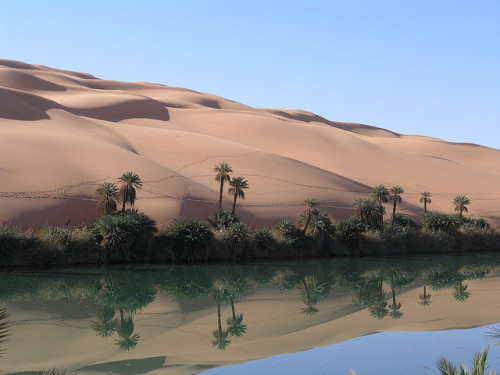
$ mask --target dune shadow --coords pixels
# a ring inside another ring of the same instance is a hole
[[[151,357],[147,358],[123,360],[111,362],[107,362],[83,367],[76,370],[79,373],[87,371],[98,372],[106,372],[122,374],[145,374],[161,367],[165,364],[166,356],[159,356],[157,357]]]

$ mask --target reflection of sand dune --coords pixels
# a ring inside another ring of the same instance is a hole
[[[84,304],[60,303],[60,309],[37,309],[34,302],[25,306],[21,304],[9,306],[12,324],[11,336],[5,344],[6,354],[2,359],[4,368],[19,372],[56,366],[73,370],[78,369],[78,374],[133,373],[168,374],[194,374],[212,367],[243,362],[278,354],[302,351],[314,347],[328,345],[376,332],[427,331],[469,328],[498,322],[500,277],[492,275],[482,279],[467,281],[470,298],[465,302],[456,302],[450,289],[438,291],[430,290],[433,302],[428,306],[421,306],[419,296],[423,287],[414,285],[397,292],[397,299],[404,314],[400,319],[394,320],[387,316],[382,320],[372,318],[367,310],[361,310],[352,304],[351,296],[342,289],[333,288],[329,298],[316,304],[319,312],[313,316],[302,314],[304,303],[296,290],[285,293],[267,289],[260,289],[235,301],[236,313],[243,313],[247,331],[242,337],[230,337],[231,343],[224,352],[211,347],[212,331],[217,328],[217,307],[206,300],[181,304],[160,296],[143,310],[134,314],[135,332],[140,333],[140,340],[136,348],[128,352],[118,350],[113,337],[97,337],[90,327],[90,321],[94,319],[95,307]],[[230,305],[222,305],[221,313],[224,327],[231,312]]]
[[[91,195],[100,182],[114,180],[125,171],[134,170],[145,183],[138,195],[137,207],[161,223],[179,215],[205,218],[216,206],[218,187],[212,171],[215,164],[225,161],[231,164],[235,174],[247,176],[250,188],[237,210],[244,220],[253,224],[271,224],[285,217],[296,218],[303,209],[302,202],[306,197],[316,197],[336,220],[353,214],[350,207],[354,199],[367,194],[371,186],[382,184],[387,186],[400,185],[405,188],[403,211],[417,217],[421,216],[420,191],[433,192],[431,209],[451,212],[453,196],[464,193],[471,199],[470,216],[484,216],[500,224],[500,191],[497,186],[500,175],[500,151],[475,145],[454,144],[427,137],[402,135],[383,129],[361,124],[333,122],[311,113],[297,110],[257,109],[209,94],[143,82],[132,83],[101,80],[88,74],[72,72],[0,59],[0,220],[16,221],[37,227],[46,223],[59,224],[71,217],[71,223],[87,222],[97,215]]]

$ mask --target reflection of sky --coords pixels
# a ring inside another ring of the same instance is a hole
[[[489,343],[491,347],[488,357],[488,369],[500,371],[500,346],[492,346],[496,341],[490,340],[485,337],[494,325],[490,325],[473,329],[426,332],[392,333],[379,333],[361,337],[333,345],[313,349],[299,353],[279,355],[260,360],[253,361],[237,365],[217,368],[201,373],[207,375],[223,374],[248,375],[260,374],[315,375],[347,375],[351,368],[356,370],[359,375],[390,375],[413,374],[424,375],[437,374],[436,361],[440,355],[444,355],[456,364],[461,362],[471,367],[474,353],[484,350]]]

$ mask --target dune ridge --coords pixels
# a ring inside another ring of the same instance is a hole
[[[0,61],[0,220],[37,228],[46,224],[62,225],[70,218],[72,225],[88,223],[98,215],[92,195],[99,182],[116,180],[123,172],[133,170],[144,180],[144,188],[138,192],[137,208],[151,216],[161,224],[179,216],[205,218],[217,207],[218,185],[214,179],[213,166],[223,161],[231,165],[235,174],[248,178],[250,188],[246,193],[246,200],[238,202],[237,214],[250,225],[270,225],[284,218],[296,219],[304,207],[302,203],[305,198],[317,197],[322,208],[337,220],[350,216],[352,203],[357,197],[367,196],[372,186],[383,184],[387,186],[400,185],[404,187],[402,212],[419,219],[424,213],[419,201],[421,191],[430,191],[433,195],[429,209],[452,212],[454,195],[465,194],[471,199],[468,216],[483,216],[494,225],[500,224],[500,150],[471,144],[458,144],[419,135],[403,135],[389,130],[362,124],[335,122],[302,110],[268,109],[254,108],[210,94],[145,82],[121,82],[99,79],[91,75],[8,60]],[[232,200],[226,195],[224,205],[228,209]]]

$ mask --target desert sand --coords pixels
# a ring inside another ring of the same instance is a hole
[[[136,207],[156,220],[160,225],[180,216],[204,219],[217,207],[219,186],[212,171],[217,163],[228,162],[236,175],[246,176],[249,184],[245,200],[238,202],[237,215],[253,226],[271,225],[284,218],[295,220],[304,209],[303,200],[312,196],[320,200],[320,206],[336,220],[353,215],[351,204],[357,197],[366,197],[373,186],[383,184],[387,186],[400,185],[405,189],[401,211],[418,219],[424,213],[419,200],[421,191],[430,191],[433,195],[429,210],[453,212],[452,199],[459,194],[467,195],[471,201],[468,217],[484,217],[494,225],[500,224],[500,150],[472,144],[459,144],[422,136],[405,135],[362,124],[334,122],[301,110],[258,109],[212,95],[179,88],[142,82],[130,83],[99,79],[89,74],[72,72],[10,60],[0,60],[0,221],[38,228],[46,224],[63,226],[69,219],[71,226],[89,223],[98,215],[93,197],[96,187],[103,181],[115,182],[126,171],[135,171],[145,184],[139,192]],[[224,207],[230,209],[231,197],[225,195]]]

